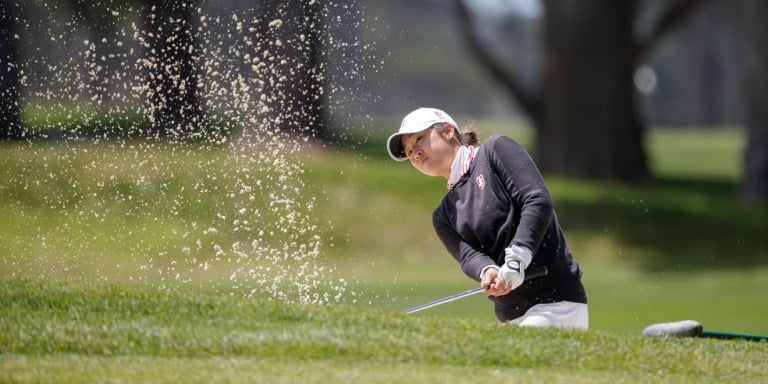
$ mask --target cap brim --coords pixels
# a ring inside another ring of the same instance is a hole
[[[396,133],[389,136],[387,143],[387,149],[389,154],[391,158],[397,161],[404,161],[408,159],[405,155],[404,150],[401,139],[404,133]]]

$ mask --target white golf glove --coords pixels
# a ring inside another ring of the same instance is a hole
[[[503,279],[506,288],[513,290],[520,286],[525,281],[525,269],[530,264],[532,257],[532,251],[523,246],[513,245],[505,249],[505,262],[499,270],[498,276]]]

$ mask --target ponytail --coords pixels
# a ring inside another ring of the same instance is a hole
[[[478,142],[478,139],[477,132],[471,129],[463,129],[460,133],[460,141],[462,145],[466,145],[477,146]]]
[[[470,128],[466,128],[460,131],[456,127],[452,127],[456,133],[455,138],[459,143],[461,145],[466,145],[477,146],[479,142],[477,133],[474,129]],[[437,123],[431,127],[437,129],[444,129],[447,124],[445,123]]]

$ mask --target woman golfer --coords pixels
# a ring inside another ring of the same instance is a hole
[[[476,133],[468,130],[461,132],[452,118],[440,109],[420,108],[405,116],[398,132],[389,137],[387,147],[390,156],[397,161],[409,160],[418,171],[429,176],[441,176],[447,178],[448,192],[433,214],[433,224],[438,236],[465,273],[486,288],[485,294],[494,301],[496,317],[501,321],[528,326],[588,329],[588,315],[586,293],[580,279],[582,271],[570,252],[553,208],[553,202],[537,167],[527,152],[515,140],[502,136],[491,136],[478,147]],[[548,269],[547,275],[525,281],[525,272]]]

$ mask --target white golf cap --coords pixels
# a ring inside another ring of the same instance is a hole
[[[398,132],[389,136],[387,143],[387,149],[389,154],[394,160],[399,161],[407,160],[402,143],[401,138],[403,135],[415,133],[425,130],[438,123],[448,123],[458,131],[458,126],[454,120],[446,113],[440,109],[423,107],[415,110],[404,117]]]

